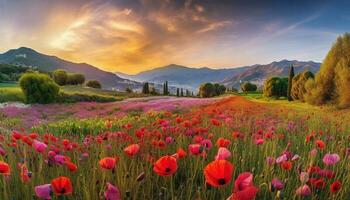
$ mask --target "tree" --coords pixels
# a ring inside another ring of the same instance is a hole
[[[142,93],[145,94],[149,94],[150,92],[149,88],[149,84],[150,83],[146,82],[143,84]]]
[[[287,97],[288,101],[292,101],[293,100],[291,94],[292,87],[293,83],[294,72],[294,68],[292,64],[289,71],[288,85],[287,92]]]
[[[328,53],[321,66],[319,71],[316,75],[314,80],[310,79],[307,82],[305,86],[307,91],[305,95],[305,99],[308,103],[316,105],[321,105],[327,103],[331,103],[339,106],[340,107],[350,107],[350,94],[349,90],[350,80],[350,61],[349,57],[350,53],[350,33],[346,33],[338,38]]]
[[[200,98],[201,97],[202,97],[206,98],[214,96],[215,90],[214,85],[211,83],[204,83],[206,84],[202,84],[199,89]]]
[[[128,93],[133,93],[133,90],[130,88],[128,87],[124,90]]]
[[[183,97],[184,96],[183,89],[182,87],[181,89],[180,96]]]
[[[28,103],[42,103],[42,104],[54,102],[58,96],[59,91],[59,87],[49,76],[45,74],[35,73],[26,73],[21,76],[21,77],[19,81],[20,86],[25,96],[27,104]]]
[[[84,84],[85,80],[85,76],[83,74],[71,73],[73,74],[68,74],[67,80],[67,84],[70,85],[80,85]]]
[[[246,82],[241,85],[241,90],[247,94],[249,92],[253,92],[257,90],[257,86],[256,85],[249,82]]]
[[[86,84],[86,86],[92,88],[101,89],[102,87],[102,86],[99,81],[95,80],[89,80]]]
[[[293,99],[294,100],[299,100],[303,102],[305,101],[304,95],[305,95],[307,91],[306,90],[305,85],[308,80],[314,78],[314,74],[310,71],[305,71],[300,73],[293,78],[293,82],[291,90],[291,96]]]
[[[61,86],[66,85],[67,83],[68,75],[66,71],[61,69],[58,69],[54,71],[53,74],[53,78],[56,83]]]
[[[180,95],[180,90],[181,89],[177,88],[176,95],[178,98]]]
[[[272,77],[266,80],[264,85],[263,92],[264,96],[268,97],[272,97],[279,98],[283,96],[287,96],[288,78]]]
[[[169,95],[168,85],[168,81],[166,81],[163,85],[163,94],[165,95]]]

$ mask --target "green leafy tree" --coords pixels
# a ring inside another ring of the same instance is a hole
[[[67,83],[68,75],[66,71],[61,69],[58,69],[54,71],[53,74],[53,78],[56,83],[61,86],[66,85]]]
[[[70,85],[80,85],[84,84],[85,80],[85,76],[83,74],[71,73],[73,74],[68,74],[67,80],[67,84]]]
[[[264,85],[263,92],[264,96],[269,97],[274,97],[276,98],[285,97],[287,96],[288,78],[272,77],[266,80]]]
[[[142,93],[145,94],[149,94],[150,93],[149,84],[150,83],[146,82],[143,84]]]
[[[290,67],[288,81],[287,96],[288,101],[292,101],[293,99],[291,95],[291,92],[293,83],[293,79],[295,74],[294,73],[294,69],[293,65]]]
[[[316,75],[314,80],[311,79],[307,81],[306,86],[307,94],[306,92],[305,99],[308,103],[316,105],[321,105],[326,103],[330,103],[338,105],[340,107],[350,107],[350,94],[349,90],[350,80],[350,33],[346,33],[338,38],[328,53],[321,66],[319,71]]]
[[[257,86],[256,85],[249,82],[246,82],[241,85],[241,90],[246,93],[251,92],[253,92],[257,90]]]
[[[99,81],[95,80],[89,80],[86,84],[86,86],[92,88],[101,89],[102,87],[101,83]]]
[[[51,103],[55,101],[58,96],[59,91],[59,87],[49,76],[45,74],[35,73],[26,73],[21,76],[21,77],[19,81],[20,86],[25,96],[27,104],[28,103],[43,103],[41,104]]]
[[[305,85],[308,80],[314,78],[314,74],[310,71],[305,71],[298,74],[293,78],[293,82],[291,90],[291,96],[293,99],[294,100],[299,100],[303,102],[305,101],[304,95],[305,95],[307,91],[306,90]]]

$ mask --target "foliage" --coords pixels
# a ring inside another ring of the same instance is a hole
[[[20,88],[12,87],[8,87],[4,88],[0,88],[0,103],[7,102],[23,102],[25,101],[25,97],[23,93]]]
[[[83,74],[73,73],[69,73],[67,79],[67,84],[70,85],[80,85],[84,84],[85,80],[85,76]]]
[[[305,85],[308,80],[314,78],[314,74],[310,71],[305,71],[300,73],[293,78],[293,84],[291,90],[291,96],[293,99],[294,100],[299,100],[303,102],[305,101],[304,96],[306,93]]]
[[[86,86],[92,88],[101,89],[102,87],[102,86],[99,81],[95,80],[89,80],[86,84]]]
[[[347,33],[337,38],[337,41],[333,45],[322,64],[320,70],[316,75],[314,80],[309,80],[306,85],[307,91],[305,98],[308,103],[316,105],[320,105],[330,103],[337,105],[340,107],[350,107],[350,92],[349,88],[350,82],[350,57],[349,59],[350,51],[350,33]]]
[[[68,75],[66,71],[61,69],[56,69],[58,70],[53,71],[52,75],[54,80],[58,85],[62,86],[67,84]]]
[[[128,93],[133,93],[133,90],[130,88],[128,87],[124,90]]]
[[[287,96],[288,78],[272,77],[268,79],[267,79],[264,84],[263,93],[265,97],[274,97],[276,98],[285,97]]]
[[[241,90],[246,93],[249,92],[255,92],[257,89],[257,85],[254,84],[249,82],[246,82],[241,85]]]
[[[109,96],[100,95],[96,94],[76,93],[70,93],[60,92],[56,100],[57,103],[67,103],[86,102],[102,102],[100,103],[109,102],[114,102],[120,100],[120,98]]]
[[[168,82],[167,80],[163,85],[163,95],[169,95]]]
[[[217,96],[224,94],[226,90],[226,87],[217,83],[214,84],[210,83],[205,83],[201,85],[199,89],[199,96],[205,98]]]
[[[294,69],[293,64],[290,68],[288,80],[287,96],[288,101],[292,101],[293,99],[291,95],[291,91],[294,83],[293,82],[293,78],[295,74],[294,73]]]
[[[28,103],[51,103],[55,101],[57,97],[59,91],[59,87],[56,84],[48,75],[37,73],[24,73],[19,80],[20,86],[25,96],[27,104]]]
[[[0,64],[0,82],[17,82],[21,75],[30,69],[32,69],[28,67],[5,64]]]
[[[143,84],[142,93],[145,94],[149,94],[150,92],[149,84],[150,83],[146,82]]]

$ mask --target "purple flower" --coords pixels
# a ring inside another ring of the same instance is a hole
[[[334,165],[341,160],[340,159],[340,158],[338,154],[334,153],[335,154],[328,154],[330,153],[326,154],[323,158],[323,161],[325,165],[329,166]]]
[[[270,166],[274,164],[275,164],[275,158],[271,157],[267,157],[266,160],[269,166],[270,164]]]
[[[35,187],[34,189],[37,196],[39,198],[46,200],[50,200],[51,198],[51,184],[47,184],[43,185],[40,185]]]
[[[104,195],[106,199],[107,200],[119,200],[121,199],[119,189],[115,186],[109,183],[107,183],[107,189],[104,194]]]
[[[284,188],[284,184],[279,180],[280,179],[274,178],[271,183],[274,189],[277,190],[282,190]]]

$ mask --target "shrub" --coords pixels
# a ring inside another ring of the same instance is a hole
[[[210,83],[205,83],[201,85],[199,89],[199,96],[205,98],[217,96],[225,93],[226,89],[226,87],[217,83],[214,84]]]
[[[67,84],[72,85],[82,85],[85,81],[85,76],[82,74],[78,74],[72,73],[74,74],[68,74],[67,80]]]
[[[309,80],[306,85],[307,92],[305,96],[305,99],[308,103],[316,105],[321,105],[327,103],[332,103],[337,105],[341,107],[350,107],[350,92],[349,88],[350,82],[350,61],[349,57],[350,53],[350,33],[347,33],[342,36],[338,37],[336,42],[333,45],[322,64],[320,70],[316,75],[314,80]]]
[[[58,86],[48,75],[37,73],[24,73],[19,80],[20,86],[25,96],[26,102],[29,103],[50,103],[54,102],[57,97],[59,91],[59,87]]]
[[[257,90],[257,86],[256,85],[249,82],[246,82],[241,85],[241,90],[246,93],[249,92],[253,92]]]
[[[308,80],[314,78],[314,74],[312,72],[308,71],[305,71],[298,74],[298,75],[294,77],[292,82],[293,82],[291,90],[291,96],[293,99],[294,100],[299,100],[303,102],[305,101],[304,95],[305,95],[307,91],[306,90],[305,85]]]
[[[66,85],[67,83],[68,76],[67,72],[61,69],[58,69],[54,71],[53,74],[53,78],[56,83],[61,86]]]
[[[95,80],[91,80],[87,82],[86,85],[88,87],[92,88],[101,89],[102,87],[99,81]]]
[[[264,85],[263,92],[264,96],[269,97],[273,97],[277,98],[284,97],[287,95],[288,79],[289,78],[272,77],[266,80]]]
[[[109,102],[114,102],[120,100],[116,98],[115,97],[99,95],[95,95],[79,93],[68,94],[63,92],[60,92],[58,96],[57,101],[59,103],[67,103],[86,102],[102,102],[100,103]]]

